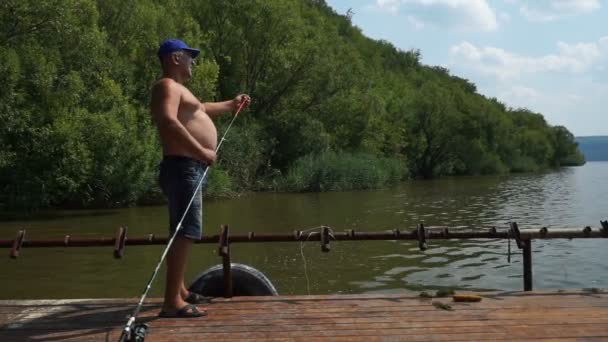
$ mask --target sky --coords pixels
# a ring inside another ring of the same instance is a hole
[[[608,135],[608,0],[347,0],[325,0],[338,14],[346,14],[349,9],[353,12],[351,22],[370,38],[386,40],[401,50],[420,49],[422,56],[422,64],[445,66],[452,74],[469,80],[477,85],[478,92],[489,97],[495,97],[508,106],[515,108],[524,107],[544,115],[549,124],[566,126],[575,136]]]

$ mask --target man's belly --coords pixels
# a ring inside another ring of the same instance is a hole
[[[197,111],[187,120],[183,123],[185,127],[194,138],[204,147],[210,149],[215,150],[217,143],[217,131],[215,126],[213,122],[207,114],[201,111]]]

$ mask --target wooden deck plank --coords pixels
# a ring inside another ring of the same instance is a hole
[[[255,304],[274,303],[283,303],[306,302],[323,303],[327,302],[338,303],[343,302],[360,303],[377,300],[382,302],[410,300],[419,300],[420,298],[417,293],[409,293],[405,294],[371,294],[349,295],[312,295],[278,296],[236,297],[230,299],[214,298],[214,302],[237,303],[251,303]],[[561,300],[566,300],[569,298],[583,299],[588,298],[603,298],[606,294],[607,290],[599,289],[600,293],[593,293],[589,291],[548,291],[518,292],[514,291],[504,292],[499,292],[475,293],[485,298],[490,298],[513,301],[525,301],[529,297],[549,299],[554,298]],[[77,304],[88,305],[127,304],[129,303],[134,304],[138,302],[139,298],[134,297],[130,298],[104,298],[82,299],[59,299],[13,300],[0,300],[0,306],[40,306],[73,305]],[[146,300],[146,304],[159,304],[163,300],[159,298],[150,298]]]
[[[480,313],[460,312],[457,306],[451,312],[433,308],[436,311],[412,312],[385,312],[371,313],[363,311],[328,317],[318,317],[314,315],[284,314],[279,318],[270,316],[260,317],[254,317],[236,314],[222,317],[214,311],[209,311],[209,316],[203,319],[191,319],[169,320],[159,319],[155,317],[157,310],[142,313],[139,318],[154,324],[161,324],[165,327],[193,327],[210,328],[219,326],[228,329],[235,327],[249,327],[253,329],[257,327],[278,326],[286,329],[291,327],[304,326],[349,325],[398,325],[419,326],[431,321],[440,324],[449,324],[470,325],[463,322],[481,322],[478,324],[491,324],[497,322],[503,322],[511,325],[515,322],[525,323],[529,325],[542,325],[548,322],[555,324],[578,324],[590,320],[598,324],[608,325],[607,309],[603,311],[581,310],[572,313],[570,309],[556,309],[552,312],[537,312],[505,310],[497,313],[479,309]],[[73,326],[73,319],[80,319],[82,327],[101,327],[118,325],[127,320],[127,311],[119,312],[102,312],[94,315],[84,314],[80,316],[51,316],[40,319],[19,317],[10,320],[18,322],[6,325],[5,329],[68,329]]]
[[[372,316],[383,313],[391,313],[405,315],[410,315],[428,311],[438,311],[431,303],[438,302],[447,303],[462,313],[471,314],[484,314],[498,310],[502,312],[526,312],[532,310],[536,312],[558,312],[566,310],[571,313],[576,313],[580,311],[592,311],[604,312],[608,309],[608,305],[580,306],[582,305],[540,306],[511,306],[507,305],[503,306],[490,304],[483,306],[471,304],[457,304],[445,299],[431,302],[429,301],[416,307],[398,306],[376,307],[372,308],[360,307],[336,308],[330,306],[310,309],[305,306],[286,308],[251,308],[244,309],[236,307],[231,307],[220,304],[214,304],[207,306],[202,305],[199,307],[214,311],[214,317],[209,319],[229,318],[236,315],[243,316],[248,315],[257,319],[281,318],[286,316],[306,318],[312,315],[318,318],[329,318],[364,312]],[[28,316],[35,316],[43,321],[48,317],[60,316],[64,317],[77,316],[85,313],[91,315],[98,313],[118,314],[122,313],[127,314],[135,307],[126,305],[120,306],[115,305],[110,307],[98,307],[94,308],[86,307],[54,307],[42,309],[8,310],[0,312],[0,322],[4,321],[1,317]],[[159,306],[145,306],[142,311],[153,312],[158,310]]]
[[[390,310],[402,311],[407,310],[416,311],[426,308],[431,301],[430,299],[407,298],[399,301],[388,301],[376,300],[371,302],[367,301],[353,301],[348,303],[332,302],[315,302],[307,300],[293,301],[271,300],[260,299],[256,301],[242,301],[214,300],[214,304],[221,304],[230,312],[233,308],[243,311],[249,310],[252,314],[256,313],[304,311],[309,312],[331,312],[347,310],[357,310],[362,307],[372,310],[379,308]],[[494,308],[508,309],[525,308],[554,308],[559,307],[566,308],[586,308],[591,307],[604,308],[608,306],[608,302],[596,299],[603,297],[593,296],[566,296],[562,298],[542,297],[542,301],[517,298],[513,298],[497,300],[489,297],[484,297],[484,303],[483,308],[487,309]],[[22,305],[10,303],[6,304],[0,301],[0,314],[7,313],[17,313],[23,310],[33,310],[41,312],[49,311],[56,312],[60,306],[62,311],[77,310],[84,310],[107,309],[113,307],[126,308],[130,306],[135,306],[135,302],[127,301],[104,304],[82,304],[78,302],[73,303],[62,301],[57,304],[30,305]],[[478,310],[479,306],[472,304],[461,303],[461,310]],[[160,303],[146,303],[143,308],[158,308]],[[432,300],[449,301],[451,298],[439,298]]]
[[[340,337],[345,338],[364,337],[369,340],[379,337],[411,341],[428,341],[432,340],[449,341],[461,341],[482,340],[486,341],[505,340],[525,340],[566,337],[575,338],[594,338],[605,337],[605,329],[597,327],[591,330],[574,329],[569,331],[557,330],[552,330],[548,332],[540,332],[536,329],[526,328],[513,331],[488,331],[482,332],[468,331],[460,333],[449,332],[445,333],[429,331],[412,331],[408,329],[370,330],[332,331],[312,330],[304,332],[294,333],[290,332],[268,333],[217,334],[195,333],[182,334],[174,331],[163,334],[159,332],[150,334],[158,341],[195,341],[208,340],[212,341],[233,340],[241,340],[281,338],[285,339],[314,341],[315,340],[326,340]],[[118,332],[110,335],[111,339],[118,336]]]
[[[576,327],[589,324],[605,327],[608,322],[604,320],[599,320],[590,318],[564,323],[558,321],[540,322],[527,322],[519,320],[503,321],[499,323],[486,321],[466,321],[442,322],[422,322],[412,323],[408,322],[392,323],[360,324],[343,324],[339,323],[319,325],[310,324],[274,326],[270,325],[249,326],[245,325],[234,325],[230,326],[224,325],[180,325],[152,324],[153,331],[170,330],[177,330],[181,333],[187,334],[203,331],[207,333],[214,333],[273,332],[294,332],[318,329],[337,331],[343,330],[370,329],[408,329],[412,330],[421,329],[432,329],[438,331],[445,329],[456,329],[466,331],[493,329],[498,330],[503,328],[512,329],[523,325],[541,330],[546,329],[552,329],[559,323],[559,327],[572,326]],[[50,332],[60,330],[69,330],[75,326],[41,326],[5,329],[8,331],[18,331],[33,330],[41,332]],[[97,326],[86,325],[86,329],[113,329],[123,324],[101,324]]]
[[[281,297],[259,297],[255,300],[250,297],[245,299],[235,298],[231,300],[215,299],[214,304],[220,303],[227,306],[237,306],[241,310],[251,309],[256,310],[260,309],[267,310],[283,310],[288,309],[299,310],[303,308],[309,310],[313,309],[324,310],[328,308],[335,309],[346,307],[380,307],[384,308],[395,307],[426,306],[430,300],[416,297],[395,297],[367,299],[363,298],[359,300],[354,299],[338,300],[311,299],[304,296],[299,298],[286,300]],[[507,296],[503,297],[489,296],[484,296],[484,307],[498,307],[503,308],[510,307],[587,307],[591,306],[602,307],[608,305],[605,301],[596,301],[599,296],[595,294],[572,295],[562,294],[552,294],[548,296],[536,296],[543,299],[539,302],[538,300],[530,301],[527,296]],[[13,312],[22,308],[41,310],[56,309],[59,305],[68,308],[103,308],[112,306],[127,307],[136,304],[137,300],[133,299],[119,300],[120,299],[106,300],[100,299],[99,301],[95,300],[64,300],[52,301],[44,300],[39,303],[32,301],[24,301],[25,303],[17,301],[0,301],[0,313],[7,312]],[[148,301],[143,307],[157,307],[160,303],[157,298]]]
[[[146,341],[247,340],[298,341],[330,340],[335,341],[400,341],[451,341],[524,339],[529,340],[608,340],[608,294],[576,292],[560,293],[505,293],[485,294],[482,303],[452,303],[450,298],[423,299],[413,295],[400,295],[245,297],[214,300],[214,304],[206,305],[209,316],[195,319],[160,319],[156,317],[161,303],[160,299],[152,299],[146,303],[137,322],[145,322],[151,326]],[[50,300],[36,301],[0,301],[0,341],[93,340],[117,340],[122,327],[133,310],[137,299],[124,299]],[[451,304],[452,311],[439,309],[432,305],[432,300]]]
[[[316,338],[349,337],[355,336],[360,337],[366,336],[371,338],[379,336],[389,336],[399,337],[409,341],[427,341],[435,339],[448,341],[453,340],[470,340],[525,339],[569,337],[573,338],[606,337],[606,328],[596,325],[584,325],[577,327],[569,327],[569,329],[555,328],[548,330],[540,330],[534,327],[522,327],[510,330],[500,327],[494,327],[484,330],[478,328],[461,331],[451,331],[445,328],[440,330],[430,329],[369,329],[341,330],[337,331],[331,330],[313,329],[295,332],[288,331],[270,332],[216,333],[183,333],[179,330],[163,330],[157,332],[160,340],[164,337],[177,340],[206,340],[213,341],[230,339],[247,340],[251,339],[282,338],[292,339],[297,338],[305,338],[312,340]],[[117,331],[110,335],[118,337],[119,332]],[[152,331],[150,336],[155,336]]]

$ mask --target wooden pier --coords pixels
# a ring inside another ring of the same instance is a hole
[[[287,341],[484,341],[511,340],[578,341],[608,341],[608,292],[600,290],[588,291],[516,292],[482,293],[483,301],[471,303],[453,302],[452,298],[422,298],[416,294],[387,294],[251,297],[218,298],[205,307],[209,316],[189,319],[161,319],[156,317],[160,307],[160,299],[147,300],[137,322],[150,325],[145,341],[219,341],[223,340],[246,341],[258,340]],[[118,341],[122,327],[138,301],[133,299],[34,300],[0,300],[0,341]]]

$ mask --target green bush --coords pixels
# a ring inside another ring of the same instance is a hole
[[[585,158],[583,154],[577,151],[576,153],[561,158],[559,162],[560,167],[561,166],[578,166],[582,165],[586,163]]]
[[[360,153],[353,154],[349,153],[339,154],[329,151],[318,155],[308,155],[297,160],[284,178],[279,183],[280,190],[297,192],[320,191],[336,191],[372,189],[393,185],[403,179],[408,172],[404,163],[398,160],[378,157],[372,155]]]
[[[491,153],[487,153],[484,157],[480,162],[479,170],[480,174],[504,174],[508,172],[508,168],[504,164],[498,155]]]
[[[528,172],[535,172],[540,170],[539,166],[533,158],[525,156],[523,157],[515,157],[511,162],[510,171],[515,173]]]
[[[224,197],[232,195],[234,193],[232,180],[229,174],[224,170],[220,167],[214,167],[209,170],[209,175],[207,187],[204,194],[205,197]]]
[[[235,191],[239,192],[251,190],[259,187],[257,183],[261,181],[257,172],[267,164],[267,158],[265,155],[268,148],[268,144],[267,140],[263,138],[261,127],[243,117],[237,119],[226,136],[226,139],[218,152],[218,163],[213,167],[214,172],[223,173],[231,180],[230,191]],[[218,132],[223,135],[227,125],[221,122],[218,125]],[[222,119],[227,122],[232,117],[226,116]]]

